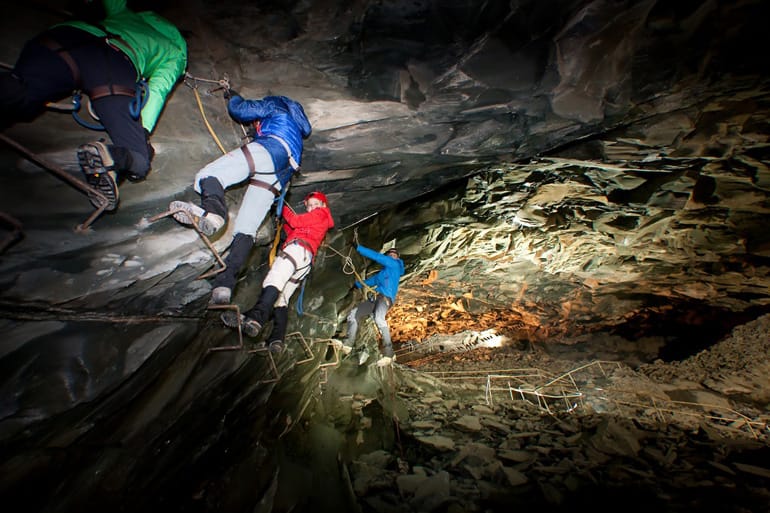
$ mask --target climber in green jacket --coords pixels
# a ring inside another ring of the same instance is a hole
[[[78,150],[78,160],[89,184],[108,198],[107,210],[115,210],[118,202],[118,182],[125,178],[136,182],[147,177],[154,154],[149,139],[168,96],[187,66],[187,45],[179,30],[170,22],[151,11],[135,12],[129,8],[126,0],[77,0],[73,14],[75,19],[52,27],[26,43],[12,71],[0,74],[0,130],[20,121],[32,121],[43,112],[49,102],[56,102],[80,90],[86,93],[101,124],[111,138],[111,144],[97,141],[81,145]],[[100,206],[100,199],[94,194],[90,199],[95,206]]]

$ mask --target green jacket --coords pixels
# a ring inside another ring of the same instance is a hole
[[[187,62],[187,47],[184,39],[176,27],[165,19],[153,12],[147,11],[137,13],[127,9],[126,0],[102,0],[107,14],[100,27],[81,21],[74,21],[61,24],[75,27],[100,37],[107,37],[110,44],[118,48],[126,54],[134,65],[139,75],[137,79],[147,80],[149,95],[141,113],[143,127],[152,132],[168,95],[186,68]]]

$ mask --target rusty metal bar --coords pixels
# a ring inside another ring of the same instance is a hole
[[[267,354],[271,371],[275,377],[269,380],[260,380],[261,383],[273,383],[279,381],[281,377],[279,373],[272,354],[268,347],[264,346],[253,349],[247,351],[251,354],[256,353],[261,353],[266,352]]]
[[[284,338],[298,338],[300,341],[304,351],[307,356],[305,359],[295,361],[295,365],[300,365],[313,360],[315,356],[310,347],[307,343],[304,337],[301,332],[294,332],[289,334]]]
[[[190,219],[193,227],[219,264],[220,267],[211,271],[205,272],[197,277],[198,280],[209,278],[226,270],[227,266],[220,254],[213,245],[205,234],[201,231],[199,226],[194,217],[190,216]],[[148,222],[154,222],[165,217],[171,216],[176,213],[185,211],[182,209],[175,209],[163,212],[148,219]]]
[[[325,372],[325,368],[340,365],[340,360],[339,353],[342,346],[342,342],[338,340],[334,339],[323,339],[315,342],[320,343],[326,343],[333,348],[335,357],[334,361],[327,363],[322,364],[318,367]]]
[[[22,154],[29,160],[52,173],[83,192],[88,196],[95,196],[98,198],[100,205],[84,222],[76,227],[75,231],[82,233],[88,229],[95,219],[101,215],[109,204],[108,198],[98,190],[89,186],[87,182],[74,178],[62,168],[40,157],[24,146],[15,141],[4,134],[0,134],[0,140],[1,140]]]
[[[228,351],[244,350],[245,346],[243,340],[241,316],[239,306],[235,304],[223,305],[218,305],[214,304],[207,307],[211,310],[234,310],[237,316],[238,322],[238,336],[239,342],[237,345],[221,346],[209,348],[207,352]],[[261,383],[272,383],[276,382],[281,378],[271,352],[265,347],[260,347],[246,351],[250,354],[266,352],[269,359],[269,365],[274,378],[267,380],[261,380]]]
[[[20,239],[23,233],[22,229],[22,225],[18,220],[11,216],[0,211],[0,220],[12,227],[11,233],[0,244],[0,253],[2,253],[15,242]]]
[[[208,349],[208,352],[223,351],[229,351],[240,350],[244,348],[242,330],[240,309],[237,304],[221,305],[213,304],[206,307],[211,310],[218,310],[223,309],[230,310],[234,310],[237,316],[238,322],[238,339],[239,341],[238,345],[222,346],[214,347]]]

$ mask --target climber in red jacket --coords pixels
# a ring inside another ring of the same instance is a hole
[[[271,352],[281,353],[284,348],[284,341],[288,320],[288,302],[300,284],[310,271],[314,257],[327,232],[334,224],[325,194],[316,191],[308,194],[304,200],[307,213],[297,214],[286,204],[282,211],[286,240],[278,254],[263,282],[261,295],[256,305],[250,310],[241,316],[240,323],[245,334],[250,337],[257,337],[263,326],[272,316],[274,323],[268,342]],[[232,328],[238,328],[239,320],[233,311],[227,311],[220,316],[224,324]]]

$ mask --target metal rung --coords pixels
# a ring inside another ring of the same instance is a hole
[[[213,245],[208,238],[200,229],[198,223],[193,216],[190,216],[191,224],[219,264],[219,268],[202,274],[197,277],[197,280],[209,278],[226,270],[227,266],[220,254]],[[154,222],[163,218],[171,216],[179,212],[187,211],[181,209],[173,209],[154,216],[148,219],[148,222]]]
[[[337,366],[340,364],[340,360],[339,353],[342,342],[334,339],[323,339],[315,342],[320,343],[325,343],[333,348],[335,357],[334,361],[327,363],[322,364],[318,367],[325,370],[326,367]]]
[[[85,182],[73,177],[62,168],[42,158],[14,140],[4,134],[0,134],[0,141],[4,142],[24,155],[27,159],[48,171],[56,175],[63,180],[90,196],[94,196],[99,199],[100,206],[81,224],[76,227],[75,232],[86,232],[95,219],[101,215],[109,204],[108,198],[102,193]]]
[[[286,336],[285,339],[294,338],[298,338],[300,341],[304,351],[307,356],[305,359],[299,360],[294,363],[297,365],[303,364],[313,360],[314,360],[315,356],[310,347],[307,343],[304,337],[301,332],[293,332]]]
[[[272,352],[266,347],[260,347],[246,351],[251,354],[266,352],[267,354],[270,368],[275,378],[268,380],[260,380],[260,383],[272,383],[276,382],[280,380],[281,376],[278,371]]]
[[[240,350],[244,348],[241,320],[241,315],[239,306],[235,304],[221,305],[213,304],[206,307],[211,310],[234,310],[237,316],[238,322],[238,335],[239,345],[222,346],[214,347],[208,349],[208,352]]]

